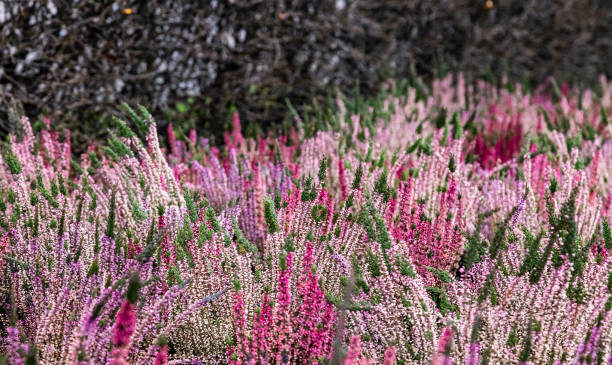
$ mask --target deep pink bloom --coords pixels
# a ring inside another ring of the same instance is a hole
[[[342,200],[345,200],[347,196],[347,186],[345,174],[344,164],[342,158],[338,158],[338,168],[339,178],[340,188]]]
[[[154,363],[154,365],[166,365],[168,362],[168,346],[166,345],[162,345],[164,346],[161,346],[156,356]]]
[[[134,331],[136,322],[136,317],[134,311],[134,305],[128,301],[124,300],[116,317],[113,329],[113,334],[112,341],[115,348],[127,347],[130,342],[130,337]]]

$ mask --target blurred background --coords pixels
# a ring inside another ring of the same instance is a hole
[[[54,129],[70,128],[72,141],[78,154],[91,142],[105,138],[110,115],[121,115],[121,103],[142,104],[149,108],[162,130],[171,121],[180,135],[190,128],[218,138],[223,129],[229,126],[231,110],[237,109],[248,133],[275,129],[290,122],[289,103],[301,112],[323,104],[339,90],[349,95],[357,91],[366,96],[377,94],[384,80],[409,77],[415,73],[427,80],[449,71],[462,71],[471,79],[479,78],[498,79],[505,73],[512,80],[535,84],[553,76],[560,81],[586,86],[595,85],[599,74],[612,74],[612,4],[607,0],[228,0],[187,1],[183,0],[116,1],[81,0],[0,0],[0,138],[13,129],[15,116],[23,112],[40,126],[43,117],[50,116]]]

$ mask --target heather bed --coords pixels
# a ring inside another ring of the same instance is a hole
[[[131,121],[118,121],[106,146],[93,145],[76,163],[71,157],[69,142],[62,142],[50,124],[37,137],[24,117],[22,138],[12,137],[0,164],[0,331],[0,351],[8,363],[176,363],[384,363],[388,364],[607,363],[612,359],[612,300],[610,210],[612,85],[603,78],[595,91],[556,87],[550,96],[542,90],[498,89],[485,83],[466,84],[459,74],[432,83],[388,84],[387,92],[372,101],[337,99],[337,112],[320,115],[314,123],[295,117],[296,127],[286,136],[244,139],[238,115],[222,146],[214,146],[193,131],[186,141],[176,140],[170,125],[167,150],[159,145],[153,119],[144,108],[126,109]]]

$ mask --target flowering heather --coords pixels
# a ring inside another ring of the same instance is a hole
[[[388,83],[385,92],[372,100],[337,98],[334,110],[321,111],[313,121],[295,114],[295,125],[285,136],[244,138],[238,114],[222,145],[215,146],[192,130],[184,141],[168,128],[168,147],[160,147],[152,117],[144,108],[125,108],[130,121],[116,120],[106,146],[91,145],[87,153],[73,160],[67,131],[54,131],[48,119],[39,135],[34,133],[27,118],[21,119],[22,133],[3,146],[0,169],[0,360],[12,364],[315,364],[612,364],[612,211],[612,84],[603,78],[593,91],[546,85],[530,92],[515,84],[500,89],[483,82],[468,85],[460,75],[450,76],[426,86],[416,78],[409,83]]]

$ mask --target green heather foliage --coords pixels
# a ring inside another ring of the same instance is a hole
[[[19,160],[10,147],[9,147],[5,153],[3,157],[4,161],[8,167],[9,170],[11,174],[16,175],[20,174],[22,170],[22,166]]]

